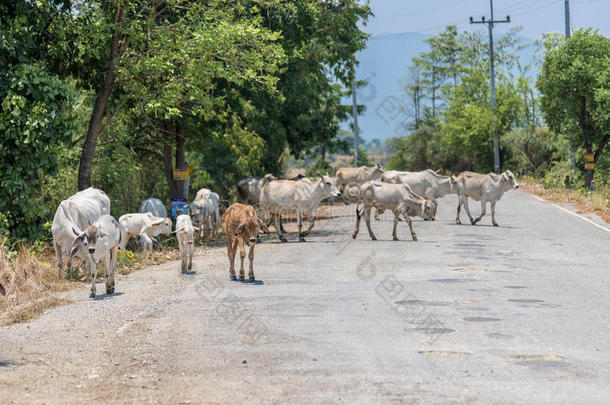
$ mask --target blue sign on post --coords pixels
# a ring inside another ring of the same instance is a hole
[[[188,200],[185,198],[171,198],[170,201],[171,213],[172,221],[176,221],[175,220],[178,215],[183,214],[188,215]]]

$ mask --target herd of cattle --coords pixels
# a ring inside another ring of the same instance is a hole
[[[286,243],[285,231],[282,225],[282,215],[296,214],[299,240],[303,242],[314,226],[316,213],[322,200],[343,195],[357,195],[356,215],[357,219],[353,237],[357,237],[362,216],[364,217],[371,239],[376,239],[370,225],[371,209],[376,208],[376,217],[387,209],[394,214],[393,237],[397,241],[396,226],[401,217],[408,223],[413,240],[417,240],[410,217],[415,216],[434,221],[437,210],[437,199],[451,193],[459,195],[456,222],[460,223],[460,210],[463,205],[473,226],[484,216],[487,202],[491,204],[492,224],[497,226],[495,218],[495,204],[505,192],[518,186],[512,173],[508,171],[498,175],[464,172],[456,176],[442,176],[431,170],[416,172],[385,171],[379,164],[372,167],[346,168],[339,169],[334,178],[322,173],[314,181],[302,176],[288,180],[278,179],[269,174],[263,177],[250,177],[239,182],[237,186],[238,203],[232,204],[220,218],[219,195],[207,189],[200,189],[194,201],[188,208],[188,214],[177,215],[175,230],[162,202],[157,199],[149,199],[142,203],[139,213],[124,214],[117,222],[110,214],[110,199],[102,190],[90,188],[79,192],[60,203],[53,220],[52,231],[60,278],[63,272],[63,255],[67,256],[67,275],[71,272],[72,259],[78,257],[84,265],[88,263],[92,274],[91,297],[95,297],[96,289],[97,264],[102,260],[105,268],[106,294],[112,294],[115,288],[114,273],[119,249],[125,249],[130,238],[138,237],[145,257],[151,249],[158,235],[175,233],[182,258],[181,272],[191,271],[195,233],[202,237],[205,231],[215,236],[221,223],[225,231],[231,279],[236,280],[234,265],[235,256],[239,247],[241,263],[239,279],[244,280],[245,245],[249,247],[249,281],[255,281],[253,268],[254,248],[260,232],[269,233],[268,224],[272,224],[280,240]],[[481,202],[481,214],[473,219],[468,206],[468,197]],[[304,215],[310,220],[307,230],[303,230]]]

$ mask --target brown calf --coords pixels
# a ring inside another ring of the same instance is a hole
[[[228,208],[223,217],[223,223],[226,235],[227,247],[227,252],[230,264],[230,276],[231,280],[236,280],[234,265],[235,255],[239,244],[241,264],[239,275],[239,280],[244,280],[244,259],[246,254],[244,244],[250,247],[248,255],[249,261],[249,281],[255,281],[253,268],[254,250],[258,233],[262,231],[267,234],[269,230],[265,224],[258,218],[255,210],[252,206],[235,203]]]

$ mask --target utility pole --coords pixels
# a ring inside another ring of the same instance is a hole
[[[359,142],[359,133],[357,117],[358,113],[357,107],[356,92],[355,79],[353,79],[352,84],[352,88],[353,110],[353,115],[354,137],[354,167],[358,167]]]
[[[491,97],[492,119],[493,142],[494,152],[494,159],[495,173],[500,173],[500,165],[499,144],[498,135],[495,129],[495,116],[494,114],[496,101],[495,86],[495,69],[494,62],[493,39],[493,27],[495,23],[511,23],[510,16],[507,16],[505,20],[494,20],[493,11],[493,0],[490,0],[491,17],[488,21],[484,16],[478,21],[473,20],[473,17],[470,17],[470,24],[487,24],[489,33],[489,48],[490,62],[491,84]]]
[[[571,35],[570,19],[569,0],[565,0],[564,4],[565,16],[565,33],[566,39],[569,39]],[[575,161],[574,152],[572,147],[570,144],[569,151],[569,163],[570,171],[573,173],[575,169]]]

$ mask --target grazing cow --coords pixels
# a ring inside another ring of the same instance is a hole
[[[170,235],[172,224],[171,219],[156,217],[149,212],[145,213],[138,213],[126,214],[120,217],[119,222],[121,229],[121,242],[120,249],[124,250],[130,238],[140,236],[143,243],[143,253],[145,259],[150,250],[152,252],[152,239],[160,234]]]
[[[180,253],[181,251],[182,259],[181,272],[184,274],[192,269],[192,259],[194,252],[194,232],[200,229],[194,226],[193,225],[191,219],[188,215],[183,214],[176,217],[176,228],[175,232],[177,237]]]
[[[53,235],[53,243],[58,265],[58,277],[61,278],[63,270],[63,255],[68,256],[66,274],[70,276],[72,260],[74,256],[79,257],[84,263],[88,262],[88,258],[86,250],[80,249],[72,255],[72,246],[75,239],[75,234],[81,234],[84,229],[91,225],[101,216],[110,213],[110,200],[104,192],[98,189],[92,188],[87,188],[62,201],[57,209],[53,221],[51,230]]]
[[[363,166],[356,168],[352,168],[348,167],[339,169],[336,174],[335,181],[339,189],[344,193],[347,191],[346,186],[357,186],[358,188],[367,181],[375,180],[379,180],[385,171],[379,163],[374,166],[372,167]]]
[[[119,224],[111,215],[105,214],[98,218],[93,224],[89,226],[82,232],[77,234],[74,230],[76,237],[73,244],[72,251],[75,255],[79,249],[86,249],[88,253],[88,257],[91,268],[92,281],[90,298],[94,298],[96,294],[97,263],[104,259],[106,294],[111,295],[115,289],[114,273],[116,265],[117,253],[121,240],[121,230]]]
[[[461,224],[460,215],[461,204],[464,206],[472,225],[475,225],[485,215],[487,202],[491,203],[491,216],[493,225],[498,226],[495,217],[495,207],[496,203],[503,195],[507,191],[519,187],[511,171],[508,170],[499,175],[491,173],[487,174],[481,174],[470,172],[463,172],[458,175],[457,182],[458,194],[459,198],[458,203],[456,219],[456,224]],[[469,211],[468,201],[468,197],[481,202],[481,214],[474,220]]]
[[[219,198],[218,194],[209,190],[209,189],[204,188],[199,190],[193,203],[189,207],[189,214],[195,226],[199,227],[200,231],[199,237],[202,239],[204,228],[209,230],[213,238],[214,238],[220,224],[219,203]]]
[[[360,200],[356,208],[357,219],[353,237],[355,239],[358,233],[362,214],[363,213],[369,234],[372,240],[377,240],[372,231],[370,223],[370,211],[374,206],[380,213],[387,209],[392,211],[394,215],[393,230],[393,240],[398,240],[396,233],[397,224],[400,215],[403,215],[409,225],[413,241],[417,241],[417,237],[413,229],[410,216],[417,216],[427,219],[432,219],[434,215],[434,208],[432,202],[414,193],[407,184],[394,184],[375,181],[370,181],[362,185],[361,194],[362,201],[364,205],[361,212],[359,208]]]
[[[161,200],[156,198],[148,198],[142,202],[138,210],[139,213],[143,213],[150,212],[154,216],[163,218],[168,217],[167,210],[165,206]]]
[[[250,281],[255,281],[253,268],[254,250],[258,233],[262,231],[268,233],[269,229],[257,216],[255,209],[251,206],[238,203],[235,203],[228,208],[223,217],[225,233],[226,234],[227,252],[230,265],[229,271],[231,280],[236,280],[234,265],[235,255],[239,245],[241,265],[240,266],[239,279],[244,281],[244,259],[246,254],[244,244],[249,247],[248,257],[249,259],[249,271],[248,276]]]
[[[295,181],[287,180],[274,180],[265,185],[261,191],[260,200],[260,207],[265,213],[269,213],[273,216],[275,229],[278,234],[279,238],[282,242],[287,242],[280,224],[280,216],[282,212],[296,212],[298,224],[299,239],[302,243],[306,240],[303,238],[309,234],[315,223],[315,214],[321,201],[326,198],[333,196],[338,196],[341,194],[335,185],[334,180],[326,175],[320,175],[319,181],[313,182],[308,179],[303,179]],[[302,232],[302,227],[303,215],[309,216],[310,222],[310,227],[304,232]]]

